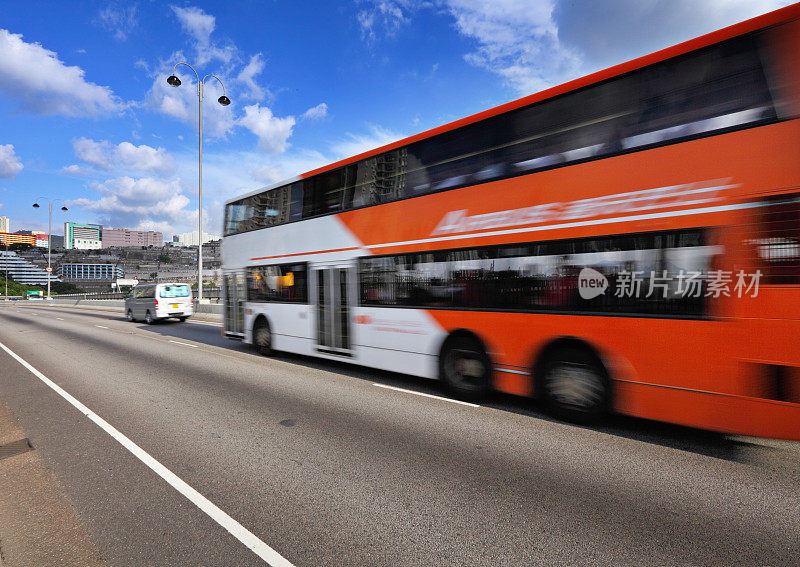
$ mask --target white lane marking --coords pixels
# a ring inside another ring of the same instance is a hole
[[[108,327],[100,325],[94,325],[94,326],[99,328],[108,329]]]
[[[97,425],[196,506],[272,567],[294,567],[294,565],[265,543],[217,506],[180,478],[136,444],[78,400],[0,342],[0,347],[34,375]]]
[[[182,345],[187,346],[194,348],[199,348],[198,345],[194,345],[177,341],[173,340],[169,340],[169,342]]]
[[[57,321],[58,320],[64,321],[64,319],[59,317],[56,317]]]
[[[447,398],[429,394],[400,388],[376,383],[373,383],[373,385],[379,387],[392,390],[416,395],[458,404],[476,408],[481,406],[471,403]]]

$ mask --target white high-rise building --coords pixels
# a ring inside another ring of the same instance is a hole
[[[4,216],[0,216],[0,232],[7,232],[5,233],[11,232],[10,229],[10,220],[9,218]]]
[[[199,231],[194,231],[174,236],[173,241],[181,246],[195,246],[199,245],[199,239],[198,237]],[[220,236],[203,232],[203,244],[211,241],[220,239]]]

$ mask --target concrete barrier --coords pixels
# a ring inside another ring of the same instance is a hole
[[[44,305],[51,305],[63,307],[109,311],[124,313],[125,300],[99,299],[59,298],[54,296],[52,301],[42,301],[30,302],[31,305],[41,306]],[[222,321],[223,305],[203,302],[196,306],[195,317],[206,320],[215,321]]]

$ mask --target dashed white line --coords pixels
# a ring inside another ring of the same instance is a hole
[[[482,406],[480,405],[462,401],[429,394],[381,384],[373,383],[374,386],[392,390],[416,395],[448,402],[477,408]]]
[[[193,345],[188,343],[184,343],[179,341],[171,340],[169,340],[169,342],[186,346],[194,348],[199,348],[198,345]]]
[[[272,567],[294,567],[294,565],[217,506],[193,488],[123,434],[90,409],[0,342],[1,348],[34,375],[97,425],[196,506]]]
[[[64,321],[64,319],[59,317],[56,317],[57,321],[58,320]]]
[[[108,329],[108,327],[100,325],[94,325],[94,326],[99,328]]]

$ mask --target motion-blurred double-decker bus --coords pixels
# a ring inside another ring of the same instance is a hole
[[[310,172],[227,202],[222,252],[225,286],[224,334],[253,344],[264,353],[277,349],[441,380],[460,398],[476,400],[494,390],[539,398],[552,414],[587,422],[609,411],[726,432],[800,440],[800,5],[794,5]]]

